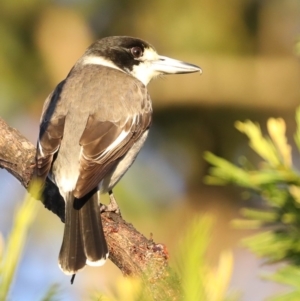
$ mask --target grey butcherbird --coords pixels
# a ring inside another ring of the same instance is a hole
[[[152,105],[146,86],[155,77],[162,74],[173,74],[201,72],[201,69],[197,66],[158,55],[154,48],[148,43],[140,39],[124,36],[114,36],[98,40],[88,48],[84,54],[76,63],[67,76],[46,99],[42,113],[36,157],[36,176],[44,181],[47,176],[56,184],[65,202],[65,226],[63,240],[59,256],[59,266],[65,274],[75,274],[86,265],[99,266],[103,264],[108,256],[108,250],[103,231],[101,221],[98,195],[97,191],[104,193],[109,193],[111,202],[109,207],[113,210],[117,208],[112,192],[113,188],[134,161],[147,136],[152,118]]]

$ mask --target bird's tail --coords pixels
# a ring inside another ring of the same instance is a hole
[[[98,203],[98,196],[96,192],[86,201],[84,201],[82,206],[78,208],[74,205],[76,201],[77,205],[81,200],[75,199],[72,193],[69,193],[66,197],[65,204],[66,208],[65,213],[65,224],[63,240],[59,256],[59,265],[63,272],[67,274],[75,274],[86,265],[95,266],[103,265],[108,256],[108,250],[103,231]]]

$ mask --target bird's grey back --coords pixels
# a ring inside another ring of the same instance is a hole
[[[52,173],[56,174],[55,178],[58,180],[59,174],[63,173],[65,177],[78,175],[78,165],[81,149],[79,142],[88,120],[89,116],[95,115],[99,121],[108,121],[121,124],[125,123],[127,118],[138,113],[142,110],[147,112],[152,111],[151,101],[146,88],[142,83],[130,75],[115,69],[98,65],[76,65],[69,74],[66,80],[59,85],[54,93],[58,93],[55,105],[57,107],[54,113],[58,116],[49,116],[49,118],[54,118],[61,115],[65,116],[64,135],[56,159],[53,164]],[[57,170],[58,166],[65,170]]]

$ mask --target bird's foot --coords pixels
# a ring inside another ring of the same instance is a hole
[[[100,207],[100,212],[113,212],[117,214],[121,215],[121,213],[118,205],[113,195],[113,192],[111,191],[109,191],[110,203],[107,205],[101,204]]]

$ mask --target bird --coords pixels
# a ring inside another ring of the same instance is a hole
[[[45,100],[41,116],[36,155],[36,178],[43,182],[48,178],[56,185],[65,203],[65,224],[62,243],[58,260],[60,269],[66,274],[73,276],[87,265],[92,266],[101,266],[108,259],[109,253],[101,221],[99,193],[108,193],[111,201],[103,210],[120,212],[112,190],[135,160],[147,137],[152,120],[152,103],[146,86],[153,78],[167,74],[183,74],[203,71],[198,66],[159,55],[152,45],[138,38],[126,36],[111,36],[100,39],[93,43],[77,61],[64,80],[60,82]]]

